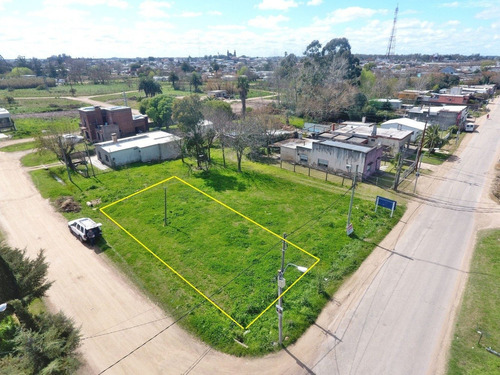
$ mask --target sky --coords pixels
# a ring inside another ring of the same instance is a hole
[[[236,51],[238,56],[283,56],[285,52],[301,55],[311,41],[317,40],[324,45],[333,38],[346,37],[353,53],[386,54],[398,0],[350,0],[157,0],[0,0],[0,55],[7,59],[13,59],[19,56],[43,58],[64,53],[73,57],[99,58],[122,57],[195,57]],[[399,0],[394,49],[396,54],[420,53],[425,54],[463,54],[500,55],[500,0]]]

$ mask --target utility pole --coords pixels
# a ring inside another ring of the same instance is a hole
[[[283,312],[282,299],[281,295],[282,291],[285,287],[287,281],[283,278],[285,266],[285,254],[287,247],[286,239],[287,235],[286,233],[283,234],[282,249],[281,267],[278,271],[278,294],[279,298],[277,308],[278,317],[279,321],[279,344],[281,347],[283,340],[282,333],[283,329],[282,324]]]
[[[416,160],[416,164],[415,169],[416,169],[415,178],[415,182],[414,189],[413,193],[416,193],[417,184],[418,178],[420,175],[421,160],[421,156],[427,125],[430,112],[430,104],[429,106],[428,112],[427,114],[423,132],[422,134]]]
[[[354,195],[355,191],[356,184],[358,172],[358,165],[356,165],[354,177],[353,178],[352,189],[348,214],[346,229],[347,235],[349,235],[353,232],[351,221],[350,223]]]
[[[167,189],[168,188],[164,187],[164,226],[167,226]]]

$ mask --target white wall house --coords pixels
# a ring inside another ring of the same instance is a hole
[[[415,142],[418,136],[418,135],[422,133],[425,127],[425,123],[420,121],[413,120],[408,118],[400,118],[394,119],[382,123],[380,127],[383,129],[387,129],[406,130],[412,131],[411,142]]]
[[[103,163],[111,167],[118,167],[137,162],[161,161],[164,160],[176,159],[180,156],[179,137],[169,133],[161,131],[146,133],[131,137],[118,139],[110,141],[95,144],[95,148],[98,159]]]

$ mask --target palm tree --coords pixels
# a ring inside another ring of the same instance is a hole
[[[435,124],[436,125],[431,125],[426,131],[423,145],[428,148],[430,153],[434,153],[435,151],[434,149],[439,147],[443,144],[443,139],[441,138],[440,129],[439,125]]]
[[[246,108],[246,99],[248,94],[249,88],[249,83],[248,78],[244,75],[238,76],[237,87],[239,91],[239,92],[242,105],[242,117],[245,118]]]

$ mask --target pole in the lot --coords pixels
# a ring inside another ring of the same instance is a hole
[[[164,187],[164,226],[168,225],[167,224],[167,189],[168,188]]]
[[[358,165],[356,165],[355,172],[354,177],[353,175],[352,190],[351,195],[349,208],[348,212],[347,223],[346,227],[347,235],[349,235],[352,233],[351,216],[353,201],[354,196],[355,192],[356,183],[358,172]]]

